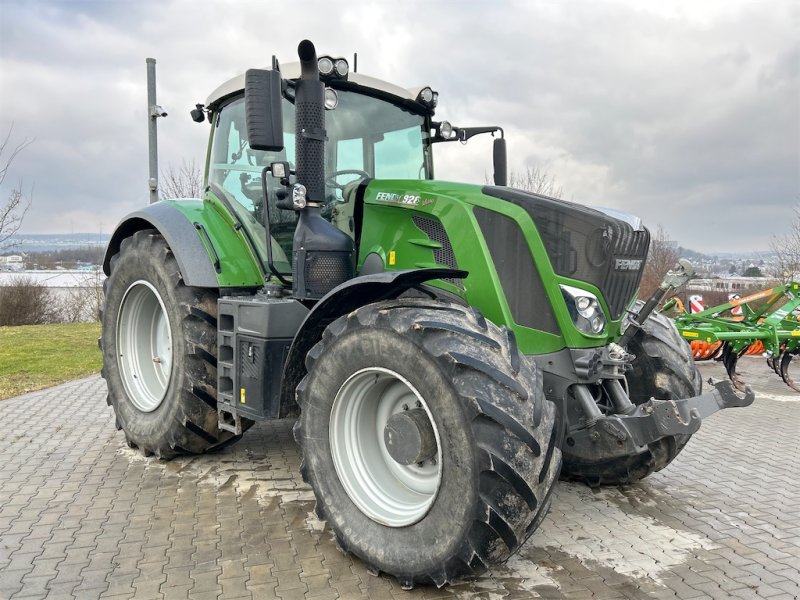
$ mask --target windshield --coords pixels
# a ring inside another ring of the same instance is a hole
[[[427,179],[431,177],[430,144],[425,118],[384,100],[345,90],[338,90],[338,105],[334,110],[326,111],[326,206],[323,213],[348,234],[352,235],[352,206],[343,195],[343,185],[362,177],[400,179]],[[266,250],[263,224],[265,219],[261,179],[262,169],[274,161],[288,161],[294,169],[295,145],[295,110],[291,101],[283,99],[284,150],[280,153],[251,150],[247,142],[243,96],[223,106],[217,117],[208,172],[208,183],[224,193],[260,250]],[[268,175],[269,198],[266,208],[269,218],[273,260],[281,272],[289,273],[293,234],[297,217],[296,212],[277,209],[275,205],[278,181]],[[359,174],[336,174],[342,171],[358,171]]]

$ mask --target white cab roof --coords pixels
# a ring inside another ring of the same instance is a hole
[[[363,74],[350,72],[346,81],[365,87],[377,90],[405,99],[414,101],[422,87],[407,89]],[[211,93],[206,102],[207,106],[212,105],[224,98],[244,90],[245,75],[242,74],[225,82]],[[300,62],[293,62],[280,65],[281,76],[285,79],[300,79]]]

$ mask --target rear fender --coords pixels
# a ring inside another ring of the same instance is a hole
[[[114,231],[106,251],[102,270],[109,276],[111,258],[119,252],[122,241],[136,232],[145,229],[156,229],[165,239],[176,259],[185,285],[194,287],[211,288],[260,287],[264,282],[264,274],[240,232],[236,230],[232,221],[225,218],[208,203],[200,200],[160,201],[126,216]]]

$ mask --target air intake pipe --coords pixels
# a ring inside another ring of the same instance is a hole
[[[324,175],[325,127],[324,84],[320,81],[315,48],[311,41],[303,40],[298,47],[298,54],[301,65],[301,77],[296,86],[295,99],[296,121],[296,169],[297,181],[306,187],[306,197],[309,202],[323,202],[325,190]]]

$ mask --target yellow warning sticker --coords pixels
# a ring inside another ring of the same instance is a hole
[[[389,255],[388,259],[389,265],[395,265],[396,261],[396,254],[394,250],[389,251]]]
[[[245,404],[246,402],[246,395],[245,388],[240,388],[240,403]]]
[[[693,338],[697,338],[699,337],[699,333],[697,332],[687,331],[683,331],[682,334],[685,337]]]

